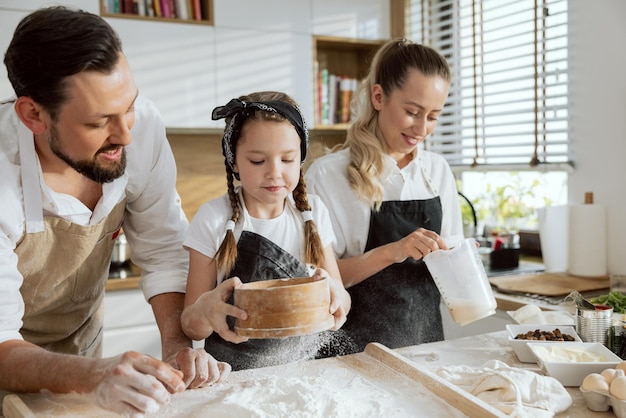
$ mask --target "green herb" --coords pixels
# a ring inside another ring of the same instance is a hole
[[[608,294],[602,295],[591,299],[590,301],[595,304],[602,304],[612,306],[615,313],[626,313],[626,295],[619,292],[609,292]]]

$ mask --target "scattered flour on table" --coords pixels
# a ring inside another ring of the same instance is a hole
[[[319,333],[293,338],[283,339],[281,344],[277,347],[270,345],[264,349],[263,355],[246,359],[247,367],[251,369],[271,366],[282,365],[289,363],[309,361],[318,358],[334,357],[354,353],[357,349],[352,341],[342,329],[335,331],[324,331]]]
[[[395,385],[382,385],[370,381],[349,368],[331,368],[314,372],[298,373],[300,377],[274,375],[258,377],[253,372],[249,374],[249,380],[238,382],[223,382],[204,389],[190,390],[174,395],[170,404],[164,407],[156,414],[147,416],[152,418],[195,417],[265,418],[285,417],[296,418],[340,417],[345,418],[378,417],[384,418],[423,417],[465,417],[465,415],[447,405],[444,401],[438,399],[423,386],[395,381]],[[284,367],[298,368],[296,364]]]

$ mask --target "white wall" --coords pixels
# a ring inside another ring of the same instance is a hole
[[[107,19],[119,31],[142,93],[155,101],[163,113],[168,127],[203,128],[221,126],[209,120],[211,110],[234,96],[254,90],[269,89],[283,90],[292,95],[302,106],[307,120],[313,120],[311,33],[377,39],[389,37],[389,0],[236,0],[215,0],[215,26],[203,26],[122,19]],[[607,205],[608,223],[608,272],[626,274],[626,213],[626,187],[621,184],[626,176],[626,137],[626,79],[623,75],[626,61],[622,43],[626,36],[626,2],[622,0],[570,0],[570,135],[576,168],[568,184],[569,202],[582,202],[585,191],[594,191],[595,202]],[[0,0],[0,50],[4,51],[20,18],[36,7],[54,3],[44,0]],[[99,11],[97,0],[65,0],[64,4],[73,4],[93,12]],[[0,68],[0,97],[9,96],[12,92],[3,64]]]
[[[154,101],[163,114],[167,126],[171,128],[211,128],[223,126],[223,122],[213,122],[210,117],[212,109],[237,96],[257,90],[280,90],[292,95],[302,108],[306,119],[313,122],[313,91],[312,34],[377,39],[384,39],[390,36],[389,0],[265,0],[214,0],[214,26],[170,23],[131,19],[105,18],[119,32],[141,93]],[[40,5],[56,4],[45,0],[0,0],[0,50],[5,51],[14,29],[20,18]],[[92,12],[99,12],[98,0],[69,0],[62,3],[78,6]],[[0,98],[13,94],[6,77],[6,68],[0,67]]]
[[[569,54],[570,102],[569,137],[572,143],[576,165],[574,173],[570,174],[568,187],[570,203],[583,203],[584,193],[590,191],[594,193],[594,202],[607,205],[608,243],[608,268],[610,273],[626,274],[626,78],[626,55],[623,44],[626,39],[626,3],[622,0],[569,0],[570,50]],[[595,243],[589,242],[590,248]]]

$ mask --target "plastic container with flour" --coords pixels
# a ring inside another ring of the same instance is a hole
[[[497,304],[494,296],[474,238],[469,238],[464,240],[457,246],[449,250],[437,250],[427,255],[424,260],[454,321],[460,325],[465,325],[487,317],[496,313]]]

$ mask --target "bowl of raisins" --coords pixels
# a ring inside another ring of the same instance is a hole
[[[509,343],[514,350],[520,362],[527,363],[534,363],[538,362],[528,346],[528,342],[537,343],[547,342],[551,343],[563,341],[564,342],[583,342],[576,332],[573,326],[559,326],[543,324],[522,325],[514,324],[506,324]]]

